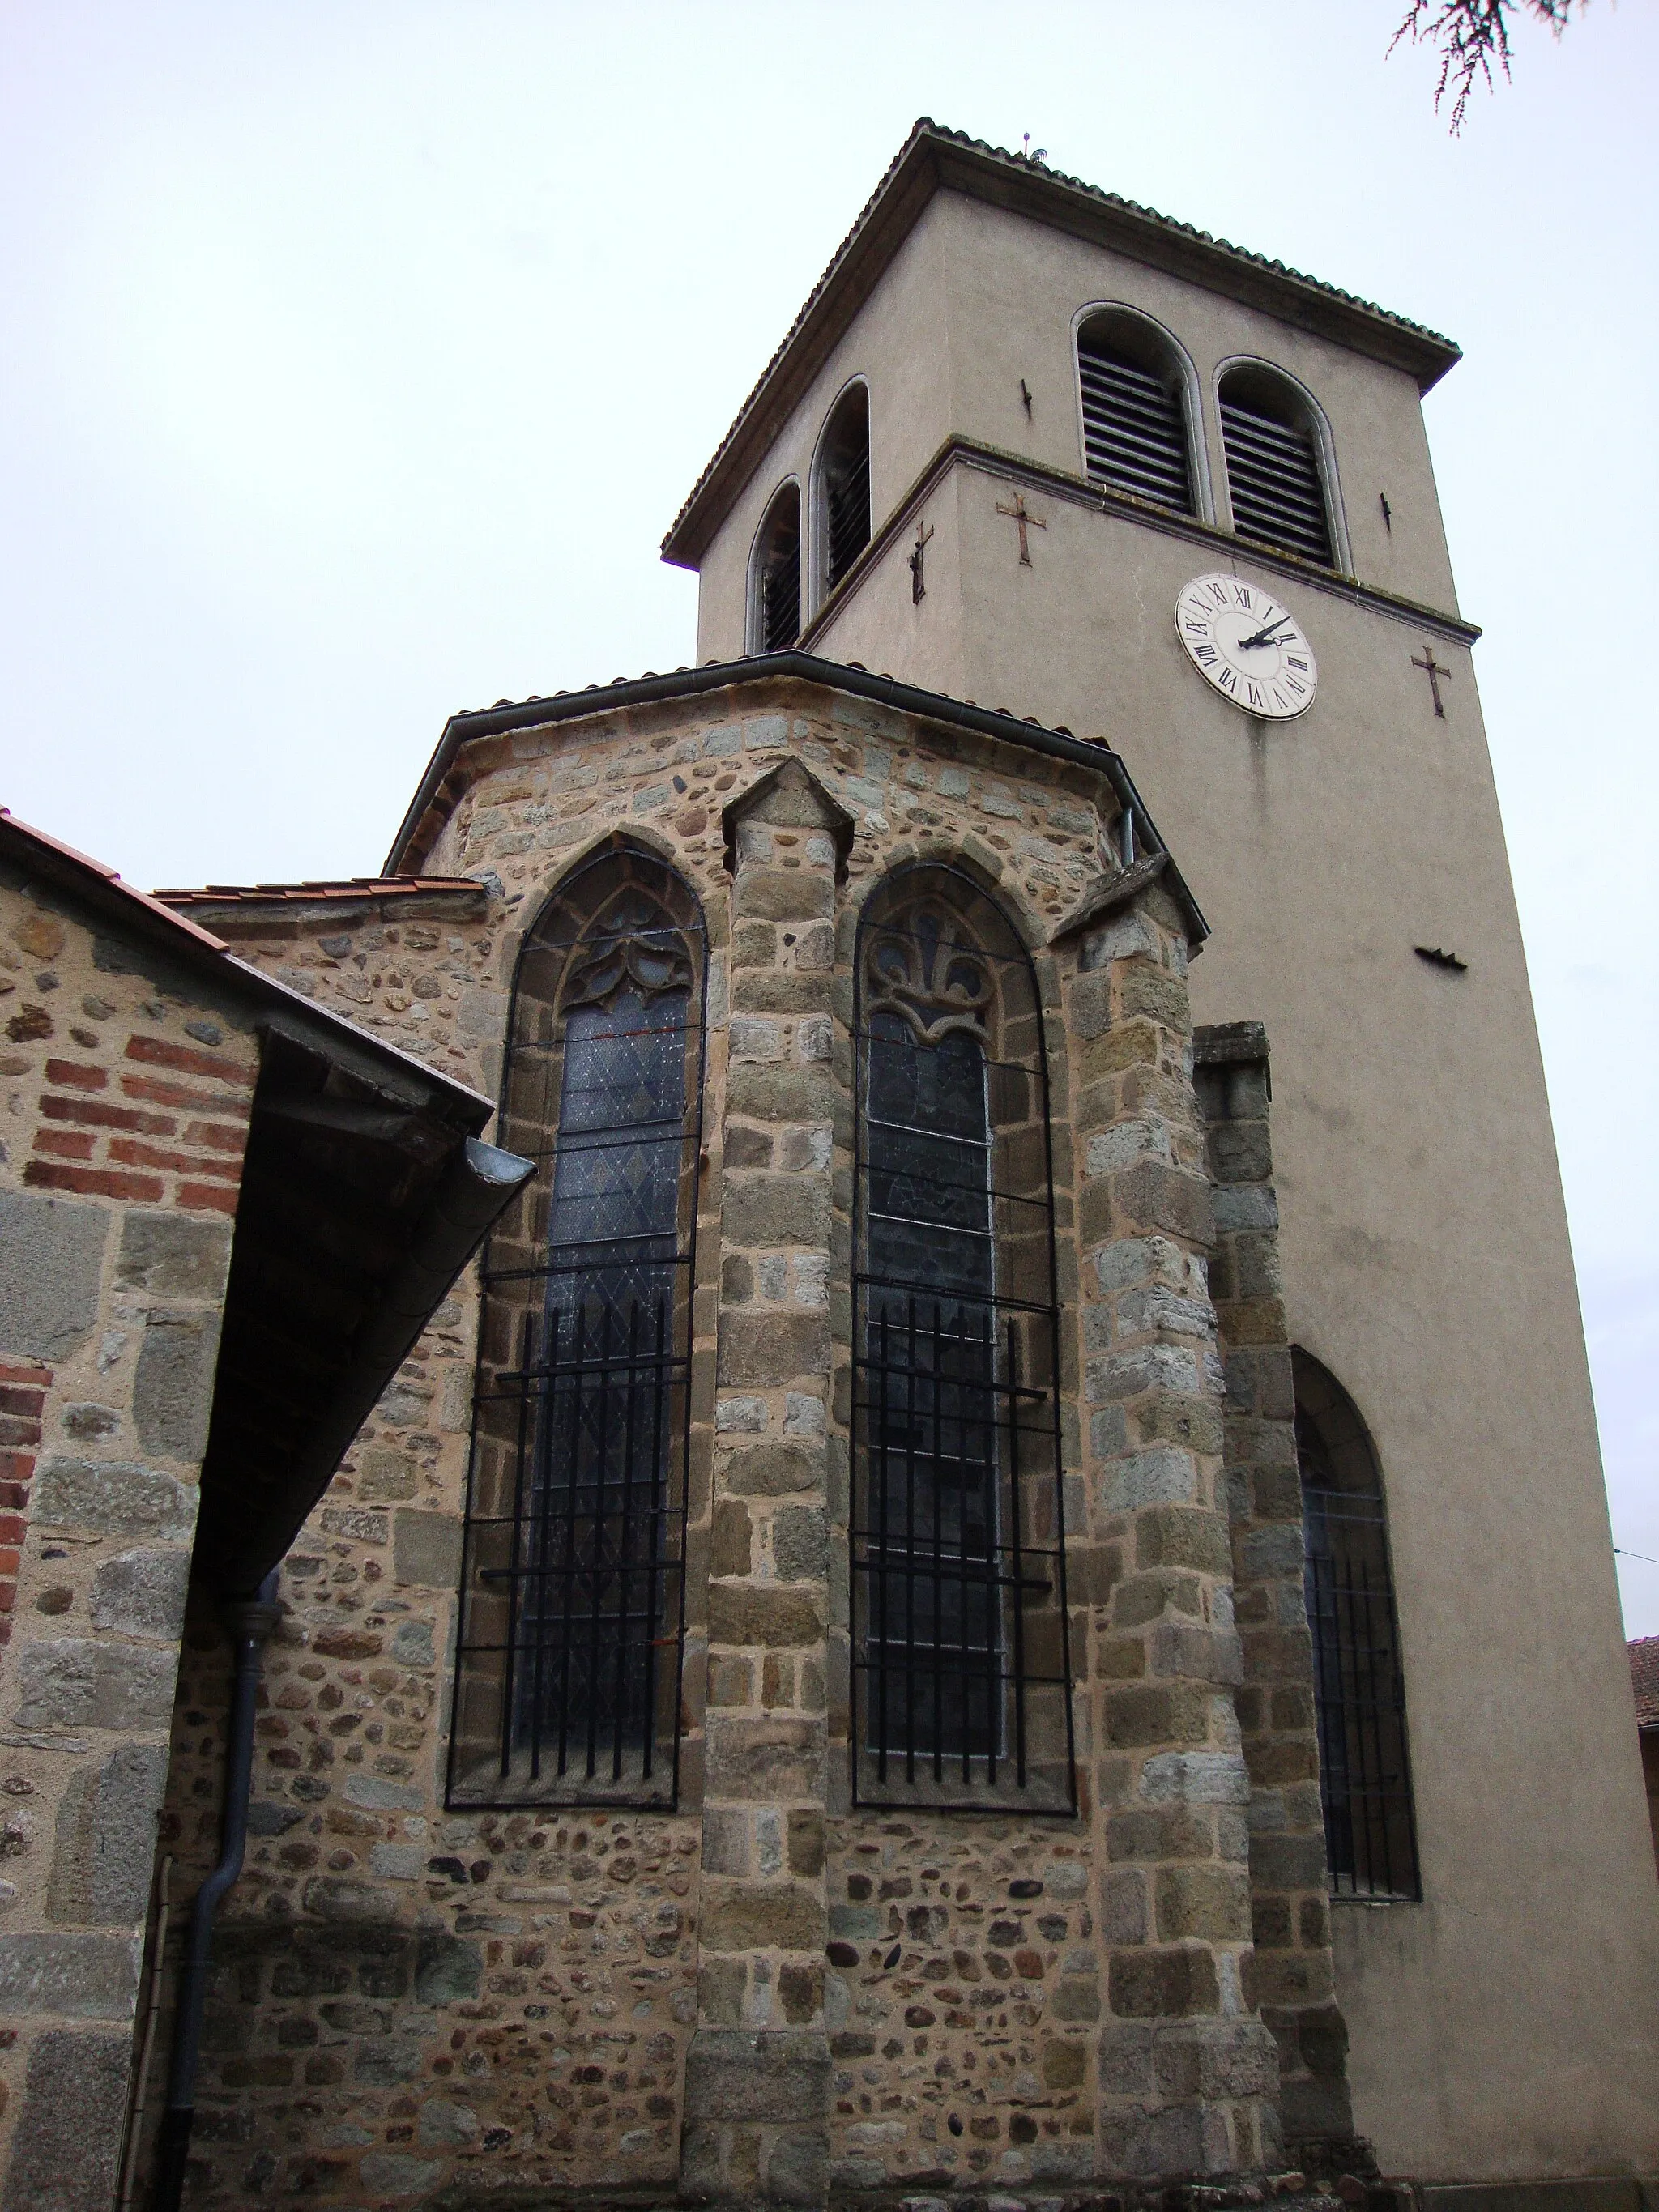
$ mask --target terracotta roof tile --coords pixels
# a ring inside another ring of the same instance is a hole
[[[416,894],[479,892],[483,887],[472,878],[423,877],[371,877],[248,885],[210,884],[200,888],[158,890],[153,896],[169,908],[180,911],[195,906],[308,904],[331,900],[349,900]]]
[[[1627,1647],[1639,1727],[1659,1728],[1659,1636],[1630,1641]]]

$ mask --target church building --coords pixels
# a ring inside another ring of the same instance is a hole
[[[94,1181],[160,1138],[113,1125],[102,1044],[28,979],[85,908],[83,1005],[123,966],[112,891],[0,842],[0,1006],[11,1115],[0,1198],[29,1229],[27,1295],[0,1293],[15,1586],[0,1674],[3,2202],[64,2212],[134,2208],[835,2207],[844,2212],[1065,2212],[1301,2201],[1470,2212],[1637,2212],[1659,2200],[1659,1897],[1567,1226],[1502,826],[1421,416],[1456,346],[1335,288],[924,119],[866,204],[672,524],[663,556],[700,578],[696,665],[453,716],[377,877],[160,892],[142,927],[182,935],[108,1035],[269,1146],[253,1204]],[[64,1237],[28,1207],[124,1210],[84,1329],[47,1357]],[[223,1322],[224,1352],[181,1411],[160,1349]],[[234,1223],[191,1273],[175,1212]]]

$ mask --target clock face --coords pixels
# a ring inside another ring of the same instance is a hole
[[[1249,714],[1268,719],[1291,719],[1312,705],[1317,685],[1316,661],[1304,635],[1289,613],[1263,587],[1231,574],[1210,574],[1194,579],[1179,593],[1175,614],[1181,641],[1200,672],[1221,694]]]

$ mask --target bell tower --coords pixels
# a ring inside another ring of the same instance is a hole
[[[1213,930],[1192,981],[1200,1024],[1263,1023],[1270,1052],[1284,1281],[1219,1286],[1232,1311],[1281,1299],[1294,1346],[1304,1498],[1362,1500],[1387,1603],[1350,1648],[1392,1654],[1388,1668],[1322,1689],[1322,1741],[1334,1958],[1358,2124],[1388,2167],[1455,2177],[1635,2170],[1645,2157],[1659,1923],[1582,1328],[1527,973],[1470,652],[1480,633],[1458,611],[1419,403],[1460,357],[1454,343],[1402,318],[1097,189],[920,122],[740,412],[667,536],[664,557],[700,573],[699,661],[791,652],[866,668],[1107,743],[1125,760]],[[1285,1963],[1256,1930],[1257,2002],[1272,2015]],[[1274,1792],[1314,1787],[1307,1774],[1257,1777],[1266,1831]],[[1335,1612],[1358,1602],[1351,1565],[1325,1593]],[[1304,1633],[1304,1621],[1240,1623],[1249,1637]],[[1305,1564],[1320,1646],[1317,1544]]]

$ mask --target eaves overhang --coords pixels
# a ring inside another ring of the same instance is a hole
[[[1462,358],[1461,348],[1445,336],[1312,276],[1092,185],[921,118],[860,215],[737,415],[662,542],[664,561],[696,569],[729,508],[937,191],[954,190],[1186,279],[1410,374],[1425,393]]]
[[[235,1213],[192,1557],[192,1575],[220,1594],[252,1591],[280,1559],[489,1225],[534,1171],[534,1163],[480,1139],[495,1103],[242,961],[206,928],[124,882],[115,872],[0,811],[0,874],[83,915],[125,965],[156,957],[159,974],[248,1016],[260,1048]]]
[[[1102,740],[1086,740],[1001,709],[989,709],[851,665],[790,651],[757,655],[582,689],[451,716],[386,857],[385,873],[396,873],[411,859],[417,866],[441,825],[432,818],[461,752],[469,744],[535,728],[790,678],[871,702],[919,719],[966,731],[1086,769],[1106,780],[1121,809],[1133,817],[1135,848],[1144,854],[1168,852],[1122,759]],[[1180,906],[1194,949],[1209,935],[1209,927],[1172,858],[1162,879]]]

